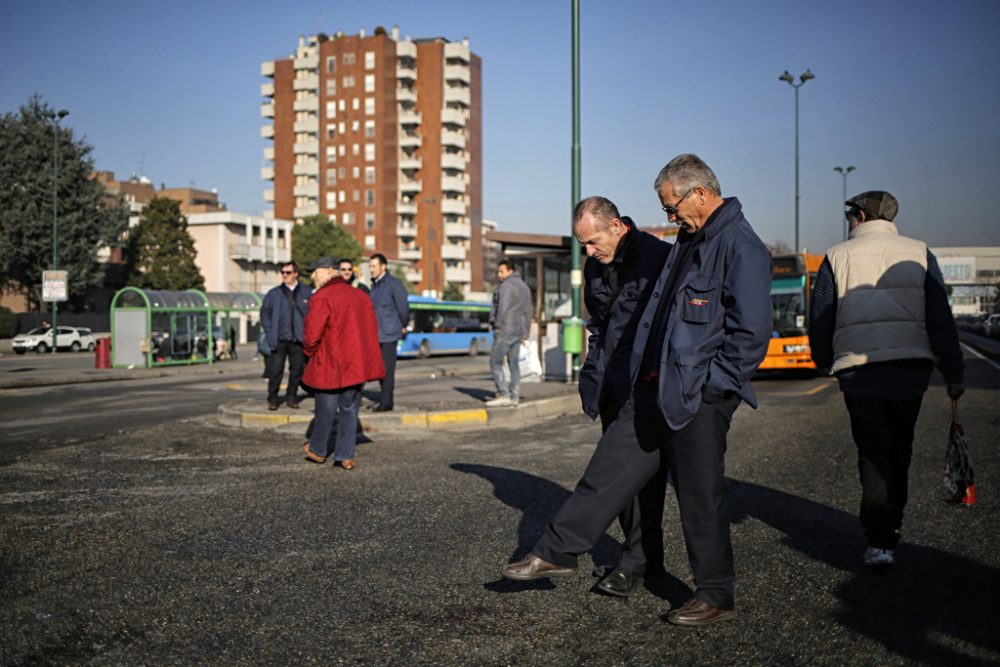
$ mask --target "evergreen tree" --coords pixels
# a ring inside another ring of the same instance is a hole
[[[448,282],[445,286],[442,297],[445,301],[465,301],[465,295],[460,286],[453,282]]]
[[[51,268],[53,236],[53,186],[55,146],[58,142],[58,236],[57,251],[58,269],[67,271],[70,301],[78,307],[82,304],[85,290],[103,285],[105,272],[96,255],[99,249],[118,245],[128,223],[128,213],[122,203],[106,196],[102,185],[93,178],[92,148],[83,138],[76,138],[67,123],[56,124],[53,109],[36,94],[16,113],[0,115],[0,284],[9,289],[25,288],[34,307],[40,303],[42,272]]]
[[[300,280],[310,285],[309,275],[305,275],[305,268],[319,257],[328,256],[336,261],[349,260],[356,264],[363,257],[363,249],[354,236],[342,226],[333,223],[324,215],[313,215],[303,219],[301,223],[293,226],[291,241],[292,258],[300,270]]]
[[[144,208],[139,224],[130,231],[128,242],[130,265],[129,285],[148,289],[182,291],[188,289],[204,289],[204,279],[195,263],[196,253],[193,239],[187,230],[187,219],[181,214],[179,201],[155,196]]]
[[[415,285],[408,280],[405,269],[398,265],[391,268],[390,273],[402,283],[408,294],[417,294],[417,290]]]

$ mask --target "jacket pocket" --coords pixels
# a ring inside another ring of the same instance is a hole
[[[684,288],[683,293],[684,300],[681,306],[681,318],[686,322],[702,324],[711,322],[719,306],[719,291],[720,280],[713,278],[696,278]]]

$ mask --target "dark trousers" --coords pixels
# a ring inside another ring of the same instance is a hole
[[[315,408],[314,417],[306,431],[311,451],[321,456],[328,456],[332,446],[335,462],[354,458],[355,454],[358,414],[360,406],[362,384],[343,389],[332,391],[315,390],[314,394]]]
[[[905,507],[908,497],[908,471],[911,459],[914,431],[923,396],[904,399],[890,399],[868,398],[844,393],[844,400],[850,416],[852,433],[858,452],[858,467],[862,490],[860,520],[869,545],[876,548],[893,549],[897,546]]]
[[[734,604],[734,571],[724,473],[724,459],[728,429],[739,399],[735,397],[703,404],[691,422],[677,432],[667,427],[656,406],[656,384],[640,382],[614,421],[601,437],[594,454],[574,492],[546,528],[532,552],[547,561],[569,567],[576,565],[577,556],[592,549],[606,529],[658,473],[671,473],[689,561],[697,588],[695,597],[717,608],[730,609]]]
[[[379,403],[386,408],[394,408],[394,378],[396,363],[396,358],[397,341],[391,342],[380,342],[381,355],[385,369],[385,376],[380,382],[380,398]]]
[[[279,342],[276,349],[271,352],[267,359],[266,373],[268,378],[268,401],[278,401],[278,394],[284,374],[285,362],[287,357],[289,370],[289,378],[286,389],[286,403],[288,399],[296,400],[298,388],[304,371],[305,359],[304,349],[301,343],[295,342]]]

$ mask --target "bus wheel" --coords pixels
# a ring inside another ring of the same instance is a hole
[[[470,346],[469,351],[469,356],[476,356],[479,354],[478,343],[478,339],[473,339]]]
[[[420,342],[418,353],[421,358],[426,358],[430,356],[430,343],[425,339]]]

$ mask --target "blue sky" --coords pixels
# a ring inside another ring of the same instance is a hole
[[[805,247],[819,252],[842,238],[841,178],[832,166],[856,165],[848,180],[848,193],[884,188],[899,197],[901,230],[936,245],[1000,245],[994,194],[1000,175],[1000,2],[989,0],[842,0],[820,3],[785,0],[581,1],[582,194],[604,194],[643,226],[665,222],[651,185],[662,164],[680,152],[698,152],[717,172],[725,195],[739,196],[749,220],[766,242],[794,239],[794,92],[777,77],[786,69],[796,76],[809,68],[817,76],[800,90],[801,238]],[[263,209],[260,62],[291,54],[300,35],[398,25],[403,36],[468,39],[483,60],[484,148],[484,214],[506,230],[568,233],[571,192],[570,1],[483,2],[356,0],[352,2],[151,2],[6,0],[0,25],[0,112],[14,111],[36,92],[54,107],[71,110],[66,122],[93,145],[98,169],[115,171],[120,179],[140,171],[158,185],[217,188],[230,209],[252,214]]]

